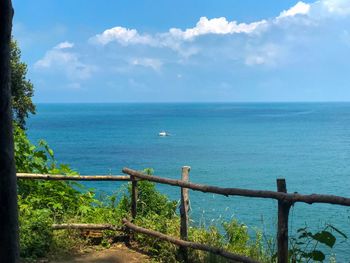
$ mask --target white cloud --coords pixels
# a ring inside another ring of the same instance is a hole
[[[130,64],[134,66],[138,66],[149,67],[156,71],[159,71],[161,68],[163,64],[161,60],[153,58],[135,58],[130,61]]]
[[[293,17],[297,15],[307,15],[310,11],[311,6],[310,5],[305,3],[301,1],[298,2],[298,3],[289,9],[287,10],[282,11],[278,17],[276,18],[278,19],[288,17]]]
[[[48,50],[35,65],[39,77],[46,73],[48,79],[53,76],[51,85],[73,89],[94,90],[96,95],[105,94],[110,101],[114,91],[118,93],[118,100],[148,99],[158,98],[183,99],[183,94],[190,94],[194,100],[227,99],[254,99],[254,93],[259,94],[266,92],[273,96],[285,88],[301,89],[309,88],[316,94],[320,84],[338,87],[347,83],[346,66],[349,60],[350,32],[348,26],[350,22],[350,0],[314,0],[313,4],[305,0],[297,0],[295,5],[278,12],[276,16],[250,22],[233,20],[223,17],[202,17],[193,24],[180,28],[177,24],[156,33],[118,26],[108,29],[90,38],[90,43],[73,43],[65,41]],[[89,81],[81,81],[89,78]]]
[[[74,79],[88,79],[95,70],[95,67],[81,62],[79,59],[78,55],[70,50],[75,44],[68,42],[62,42],[57,45],[50,50],[46,52],[43,58],[39,60],[33,65],[36,70],[49,70],[51,69],[64,71],[67,76]]]
[[[60,43],[47,52],[44,57],[35,63],[35,68],[41,70],[48,69],[61,70],[72,79],[87,79],[96,71],[95,67],[83,61],[84,58],[94,62],[91,64],[105,63],[104,67],[110,69],[114,68],[119,74],[129,74],[135,66],[148,68],[158,72],[165,67],[164,60],[169,65],[197,65],[201,66],[205,63],[220,63],[224,61],[249,66],[273,66],[284,63],[288,63],[298,56],[296,49],[301,50],[311,42],[313,37],[321,31],[323,26],[330,26],[335,21],[327,18],[343,16],[350,13],[350,0],[319,0],[310,4],[300,1],[290,8],[283,11],[276,17],[249,23],[240,23],[234,20],[231,21],[224,17],[213,18],[201,17],[194,26],[182,29],[173,27],[163,32],[154,33],[140,32],[134,29],[118,26],[108,29],[90,38],[89,42],[102,46],[101,49],[86,49],[89,54],[81,57],[82,51],[77,51],[73,43],[67,41]],[[108,51],[103,47],[113,42],[118,44]],[[348,39],[347,34],[342,33],[343,42]],[[124,47],[121,53],[119,49],[120,45]],[[345,28],[340,29],[344,33]],[[100,52],[97,56],[95,52]],[[113,52],[107,54],[103,52]]]
[[[237,23],[237,21],[229,21],[224,17],[209,19],[206,17],[201,17],[197,23],[195,27],[186,29],[184,31],[180,29],[176,28],[172,28],[168,31],[173,37],[178,38],[185,40],[191,40],[199,36],[209,34],[217,34],[222,35],[240,33],[244,33],[248,34],[254,32],[258,27],[267,23],[265,19],[260,21],[247,24],[245,23]]]
[[[98,34],[91,38],[89,42],[104,45],[114,41],[124,46],[138,44],[162,47],[169,47],[178,51],[182,41],[192,40],[199,36],[211,34],[221,35],[234,34],[238,34],[242,33],[249,34],[254,32],[261,26],[267,24],[266,20],[250,23],[237,23],[237,21],[229,21],[224,17],[209,19],[206,17],[201,17],[195,27],[182,30],[178,28],[172,28],[167,32],[154,35],[143,34],[139,34],[136,29],[127,29],[127,28],[118,26],[110,29],[105,30],[102,34]]]
[[[136,29],[129,29],[122,27],[118,26],[113,28],[105,30],[102,34],[99,34],[89,40],[93,42],[100,44],[105,45],[113,41],[116,41],[123,45],[134,44],[151,44],[154,42],[151,36],[145,35],[140,35],[137,31]]]
[[[73,43],[66,41],[64,42],[62,42],[55,46],[54,49],[61,49],[72,48],[74,47],[74,43]]]
[[[70,62],[77,59],[75,55],[69,52],[64,51],[63,49],[71,48],[75,45],[72,43],[66,42],[62,42],[57,45],[50,50],[46,52],[45,56],[41,59],[36,62],[34,66],[37,68],[50,68],[52,65],[56,63],[63,64]]]
[[[261,65],[274,66],[278,64],[278,60],[281,59],[282,55],[282,51],[280,47],[275,44],[269,43],[261,47],[252,49],[253,48],[249,47],[248,48],[247,54],[245,60],[245,64],[249,66]]]
[[[153,35],[147,34],[141,34],[135,29],[130,29],[119,26],[108,29],[102,33],[90,38],[90,42],[96,43],[101,45],[105,45],[114,41],[124,46],[141,44],[142,45],[148,45],[156,47],[167,47],[178,51],[183,50],[180,45],[185,41],[194,41],[197,37],[205,35],[222,35],[245,34],[250,34],[258,32],[271,25],[275,21],[281,22],[280,20],[287,18],[292,19],[299,16],[306,16],[312,14],[316,16],[323,12],[330,14],[337,14],[343,15],[350,14],[350,0],[320,0],[310,4],[300,1],[290,8],[281,12],[277,17],[267,20],[262,20],[249,23],[239,23],[235,20],[231,21],[224,17],[213,18],[201,17],[194,27],[188,28],[183,30],[179,28],[170,28],[168,32],[162,32]],[[321,7],[322,10],[317,10]]]
[[[330,14],[341,15],[349,15],[350,13],[350,1],[348,0],[323,0],[319,2],[326,8],[326,9]]]

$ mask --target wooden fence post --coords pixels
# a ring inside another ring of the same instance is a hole
[[[189,195],[188,193],[189,189],[187,188],[182,188],[181,186],[181,194],[180,215],[181,219],[180,232],[180,238],[183,240],[187,241],[188,239],[188,227],[189,219],[188,215],[189,207]],[[183,166],[182,169],[182,181],[184,181],[188,182],[189,180],[189,175],[190,167],[188,166]],[[180,247],[179,253],[180,252],[181,257],[184,262],[188,262],[188,249],[185,247]]]
[[[133,221],[136,218],[137,214],[137,202],[138,194],[137,185],[137,181],[135,177],[134,176],[130,176],[132,183],[131,200],[131,214]]]
[[[278,263],[288,263],[288,222],[290,206],[291,206],[290,202],[283,200],[279,200],[278,203],[278,220],[277,237],[277,241],[278,251],[277,253]],[[286,183],[285,179],[277,179],[277,191],[280,192],[287,193]]]

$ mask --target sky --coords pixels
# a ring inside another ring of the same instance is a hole
[[[35,89],[34,101],[43,103],[70,102],[263,102],[350,101],[350,0],[293,1],[289,0],[190,0],[101,0],[13,0],[15,12],[13,24],[13,35],[22,50],[22,60],[28,64],[28,78],[33,82]]]

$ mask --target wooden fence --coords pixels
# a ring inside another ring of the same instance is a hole
[[[181,180],[177,180],[156,176],[152,176],[127,168],[121,170],[128,176],[107,176],[103,175],[79,176],[71,176],[43,174],[31,174],[17,173],[17,179],[61,180],[84,181],[131,181],[132,186],[131,197],[131,218],[135,219],[137,215],[137,196],[138,192],[137,188],[139,180],[147,180],[152,182],[174,186],[181,188],[180,217],[180,239],[163,234],[159,232],[143,228],[134,224],[126,219],[123,219],[124,228],[140,233],[152,236],[172,243],[179,246],[180,255],[186,263],[188,260],[188,248],[206,251],[229,259],[236,262],[256,263],[257,261],[247,257],[228,252],[220,248],[212,247],[208,245],[188,241],[188,229],[189,219],[188,215],[189,209],[189,189],[206,193],[213,193],[227,196],[242,196],[246,197],[275,199],[278,203],[277,249],[277,255],[278,263],[288,263],[288,222],[290,207],[298,202],[310,204],[317,203],[323,203],[346,206],[350,206],[350,198],[340,197],[342,196],[316,194],[304,195],[297,193],[287,193],[286,183],[284,179],[277,179],[277,191],[255,190],[236,188],[224,188],[201,184],[191,183],[189,180],[190,167],[184,166],[182,170]],[[60,225],[53,225],[53,229],[98,229],[121,230],[120,227],[107,224],[62,224]]]

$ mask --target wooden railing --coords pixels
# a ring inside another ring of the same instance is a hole
[[[188,261],[188,248],[206,251],[229,259],[237,262],[256,263],[257,261],[244,256],[231,253],[219,248],[212,247],[208,245],[188,241],[188,229],[189,219],[188,215],[189,209],[189,198],[188,189],[199,191],[206,193],[213,193],[228,196],[238,196],[275,199],[278,203],[277,251],[277,255],[278,263],[288,263],[288,220],[290,207],[296,203],[301,202],[309,204],[318,203],[323,203],[346,206],[350,206],[350,198],[332,195],[324,195],[318,194],[304,195],[297,193],[287,193],[286,183],[284,179],[277,179],[277,191],[255,190],[236,188],[224,188],[201,184],[191,183],[189,180],[190,167],[184,166],[182,170],[181,180],[177,180],[156,176],[151,176],[125,167],[122,171],[129,176],[107,176],[101,175],[79,176],[71,176],[44,174],[30,174],[18,173],[17,178],[22,179],[59,180],[84,181],[131,181],[132,186],[131,197],[131,216],[132,220],[136,218],[137,214],[137,186],[139,180],[147,180],[152,182],[174,186],[181,188],[180,217],[180,239],[166,235],[162,233],[144,228],[136,225],[124,218],[123,223],[126,228],[136,232],[152,236],[172,243],[179,246],[180,254],[185,262]],[[120,227],[107,224],[62,224],[60,225],[53,225],[53,229],[101,229],[120,230]]]

